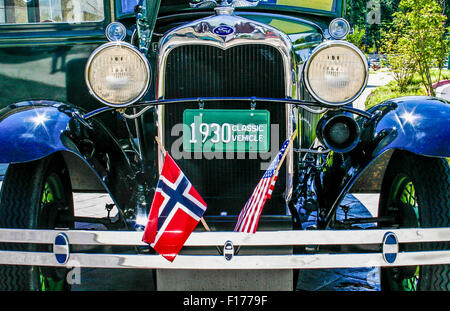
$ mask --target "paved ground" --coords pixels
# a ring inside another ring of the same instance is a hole
[[[371,71],[366,88],[361,95],[357,98],[353,104],[355,108],[362,109],[360,110],[365,110],[365,105],[364,105],[367,98],[370,94],[376,87],[384,85],[388,83],[393,80],[392,74],[388,71],[385,69],[381,69],[376,71]]]

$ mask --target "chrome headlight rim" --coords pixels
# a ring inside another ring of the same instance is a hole
[[[354,101],[362,94],[366,87],[368,82],[369,74],[369,68],[366,57],[361,50],[351,43],[341,40],[333,40],[331,41],[326,41],[320,44],[312,51],[310,56],[306,62],[303,68],[303,74],[305,85],[309,93],[316,101],[325,105],[329,107],[338,107],[346,105]],[[340,102],[332,102],[321,99],[313,90],[309,82],[308,75],[308,70],[315,55],[321,51],[328,48],[339,45],[354,50],[360,57],[364,66],[365,72],[365,77],[362,85],[359,91],[352,97],[344,101]]]
[[[86,64],[85,69],[85,82],[91,95],[100,102],[105,105],[116,108],[123,108],[131,105],[135,103],[141,99],[147,93],[151,83],[152,75],[151,77],[150,65],[145,55],[140,52],[137,48],[129,43],[122,41],[111,41],[101,45],[94,50],[89,57]],[[91,83],[89,80],[89,70],[91,66],[92,62],[99,53],[105,49],[112,46],[119,46],[127,48],[131,50],[137,54],[139,58],[143,61],[146,72],[147,70],[148,78],[147,83],[145,87],[139,94],[139,95],[132,100],[122,104],[117,104],[106,101],[96,94],[92,87]]]

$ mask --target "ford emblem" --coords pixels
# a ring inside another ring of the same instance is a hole
[[[213,32],[218,35],[225,36],[232,34],[234,31],[234,29],[232,27],[224,25],[222,25],[213,29]]]

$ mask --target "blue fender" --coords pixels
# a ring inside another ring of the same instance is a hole
[[[399,149],[408,151],[418,155],[437,157],[450,157],[450,105],[445,101],[437,98],[420,96],[413,97],[403,97],[390,100],[376,106],[368,111],[375,115],[374,121],[368,122],[366,126],[369,137],[365,138],[375,146],[371,154],[371,158],[373,159],[390,149]]]
[[[338,207],[341,201],[347,193],[367,193],[379,192],[386,168],[395,150],[404,150],[417,155],[442,158],[450,157],[450,105],[444,100],[432,97],[416,96],[392,99],[377,105],[368,110],[373,116],[370,120],[362,117],[355,118],[361,130],[361,139],[357,147],[351,152],[342,155],[342,159],[337,164],[331,158],[322,176],[319,188],[321,193],[324,194],[323,206],[330,206],[326,222],[331,222],[331,217]]]
[[[85,121],[76,108],[67,104],[53,101],[27,101],[8,106],[0,111],[0,163],[22,163],[41,159],[57,152],[61,152],[65,159],[69,169],[74,174],[80,190],[98,190],[107,191],[118,207],[123,208],[128,204],[134,204],[129,200],[134,187],[133,180],[127,180],[128,176],[134,176],[132,168],[128,158],[118,142],[102,123],[96,120]],[[126,183],[130,187],[123,187]]]
[[[379,191],[386,167],[391,157],[396,150],[404,150],[417,155],[442,158],[450,157],[450,127],[448,126],[450,118],[450,106],[446,101],[437,98],[421,96],[410,96],[397,98],[386,101],[368,110],[373,116],[371,120],[360,118],[356,119],[361,127],[361,143],[357,150],[349,155],[353,164],[350,170],[356,173],[352,176],[346,176],[349,181],[346,190],[360,177],[360,179],[352,190],[359,192],[367,191],[372,192]]]
[[[42,158],[59,151],[71,151],[79,153],[73,144],[65,146],[64,141],[68,141],[63,136],[68,127],[71,116],[69,112],[63,112],[61,109],[66,106],[60,103],[54,102],[22,102],[8,107],[0,111],[0,163],[17,163],[33,161]]]

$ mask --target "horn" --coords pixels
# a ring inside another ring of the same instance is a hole
[[[340,153],[345,153],[354,149],[358,143],[360,138],[360,128],[353,118],[345,114],[332,112],[333,113],[326,113],[318,122],[316,130],[317,137],[327,148]]]

